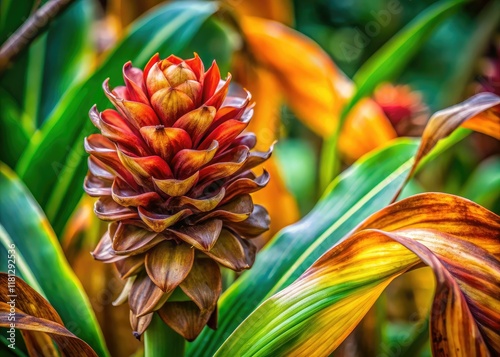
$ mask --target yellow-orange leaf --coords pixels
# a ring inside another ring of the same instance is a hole
[[[411,197],[389,206],[370,217],[342,242],[326,253],[294,283],[266,301],[243,322],[216,354],[223,355],[229,351],[236,355],[308,356],[327,356],[348,336],[383,290],[393,279],[411,269],[417,268],[422,262],[433,269],[437,283],[430,319],[431,343],[434,355],[458,356],[485,356],[500,354],[500,217],[478,205],[465,199],[447,194],[429,193]]]
[[[341,111],[354,92],[354,84],[335,65],[327,54],[315,42],[296,31],[280,23],[256,17],[242,16],[241,25],[253,56],[261,67],[271,74],[278,83],[287,103],[301,121],[322,138],[329,138],[335,131]],[[382,146],[398,135],[378,105],[367,97],[358,103],[349,114],[343,129],[339,144],[340,151],[351,161],[374,149]],[[264,101],[256,100],[258,108],[263,103],[271,103],[265,96],[276,96],[277,90],[272,86],[260,88]],[[277,104],[276,107],[267,109],[269,113],[275,113],[279,108]],[[260,92],[254,90],[253,93],[259,96]]]
[[[255,17],[243,16],[241,20],[241,25],[247,42],[253,55],[261,66],[272,72],[278,79],[288,104],[301,120],[319,135],[326,137],[330,136],[334,132],[340,111],[343,105],[352,94],[353,84],[334,64],[329,57],[318,45],[308,38],[288,27],[277,22]]]
[[[418,164],[419,160],[433,149],[438,142],[449,135],[460,126],[466,127],[500,139],[500,97],[491,93],[481,93],[472,97],[461,103],[435,113],[430,119],[424,131],[421,144],[415,160],[415,165]]]
[[[277,1],[261,0],[244,1],[224,0],[228,5],[233,7],[236,12],[241,15],[254,16],[260,17],[280,22],[289,25],[293,22],[293,8],[291,0],[281,0]]]

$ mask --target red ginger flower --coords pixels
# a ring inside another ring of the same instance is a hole
[[[390,121],[399,136],[421,136],[428,118],[428,107],[423,102],[420,92],[414,91],[409,85],[395,85],[388,83],[384,83],[376,88],[374,95],[375,102],[380,106],[384,113]]]
[[[228,94],[231,76],[222,82],[216,62],[205,72],[199,56],[184,61],[173,55],[161,61],[155,54],[143,71],[127,63],[122,67],[125,85],[110,90],[107,79],[103,85],[105,93],[117,110],[98,111],[95,106],[90,111],[90,119],[101,132],[85,138],[85,149],[90,155],[88,163],[89,171],[84,184],[85,192],[99,198],[94,209],[98,218],[110,222],[108,230],[93,253],[95,259],[114,264],[122,278],[128,280],[117,302],[129,301],[131,325],[137,338],[143,333],[151,321],[153,312],[157,311],[164,322],[188,340],[194,340],[205,324],[215,329],[217,303],[221,290],[220,264],[236,271],[251,268],[255,258],[255,246],[247,239],[257,237],[269,228],[269,216],[264,207],[253,204],[250,194],[268,184],[269,176],[265,170],[258,178],[250,170],[270,157],[271,151],[263,153],[250,151],[257,142],[253,133],[242,134],[253,114],[249,93],[240,89]]]

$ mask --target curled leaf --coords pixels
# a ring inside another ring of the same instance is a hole
[[[14,291],[8,291],[7,287],[12,285],[9,282],[9,275],[5,273],[0,273],[0,282],[1,286],[6,288],[0,291],[0,327],[11,328],[13,321],[16,329],[22,330],[26,340],[29,341],[28,346],[31,355],[46,356],[52,355],[53,349],[51,339],[46,337],[49,336],[55,341],[63,355],[72,356],[98,356],[88,344],[73,334],[65,328],[60,317],[50,303],[46,300],[20,278],[16,276]]]
[[[465,199],[447,194],[429,193],[411,197],[387,207],[372,216],[341,243],[328,251],[295,282],[267,300],[244,321],[221,347],[216,355],[220,356],[229,353],[245,356],[260,354],[278,356],[329,355],[353,330],[389,283],[398,276],[424,263],[433,269],[437,283],[430,319],[431,342],[434,355],[463,356],[486,356],[500,353],[500,340],[498,307],[500,303],[500,217],[478,205]]]

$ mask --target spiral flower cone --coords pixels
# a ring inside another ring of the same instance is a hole
[[[110,90],[107,79],[103,84],[104,92],[116,109],[99,112],[95,106],[90,111],[90,118],[101,133],[88,136],[85,141],[85,149],[90,155],[88,162],[89,170],[83,187],[90,196],[99,197],[94,209],[99,218],[111,223],[93,253],[95,259],[115,265],[122,278],[127,280],[123,291],[116,304],[128,301],[130,308],[130,320],[135,335],[140,336],[148,326],[155,311],[164,322],[188,340],[194,340],[205,325],[215,328],[217,321],[217,303],[221,290],[220,265],[238,271],[250,268],[255,260],[255,248],[250,240],[269,229],[269,216],[264,207],[253,204],[250,194],[264,187],[270,179],[266,170],[258,177],[250,170],[270,157],[272,148],[267,152],[250,151],[256,144],[255,134],[243,133],[253,113],[249,92],[229,87],[231,76],[222,81],[216,62],[206,72],[199,56],[185,60],[172,55],[163,61],[155,54],[143,70],[132,67],[130,62],[123,66],[124,85]]]

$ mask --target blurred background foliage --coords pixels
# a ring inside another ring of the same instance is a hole
[[[199,6],[199,16],[195,19],[174,11],[170,20],[181,22],[183,26],[153,22],[159,0],[76,0],[0,76],[0,119],[1,160],[17,172],[49,219],[72,267],[87,293],[112,355],[122,356],[140,353],[141,344],[130,337],[127,306],[110,308],[111,302],[121,289],[121,283],[112,268],[92,260],[89,254],[105,227],[92,214],[92,199],[83,196],[81,185],[86,169],[82,138],[90,133],[87,102],[106,103],[99,84],[109,76],[113,85],[119,84],[121,64],[130,59],[139,67],[157,50],[163,57],[173,52],[181,57],[190,57],[195,50],[208,66],[215,58],[223,74],[231,71],[236,80],[251,91],[256,102],[256,114],[249,129],[258,135],[260,149],[265,150],[277,139],[275,155],[265,167],[272,175],[271,184],[254,198],[268,207],[273,222],[271,232],[260,240],[261,247],[279,230],[304,216],[314,207],[323,191],[321,165],[326,140],[332,136],[344,106],[352,95],[352,77],[391,39],[438,1],[382,0],[272,0],[225,0],[215,16],[211,16],[215,9]],[[472,1],[456,7],[427,30],[415,34],[415,50],[404,64],[390,73],[368,98],[353,110],[355,118],[348,119],[339,143],[338,170],[345,168],[367,151],[382,146],[396,136],[419,136],[431,113],[456,103],[479,91],[500,92],[500,7],[498,1]],[[420,355],[429,355],[428,344],[422,322],[429,308],[433,283],[431,270],[422,269],[397,279],[335,355],[387,355],[404,352],[409,340],[426,347]],[[404,195],[428,191],[448,192],[469,198],[498,214],[500,210],[500,146],[499,141],[475,132],[429,163],[405,189]],[[0,6],[0,43],[4,42],[43,1],[3,0]],[[309,48],[310,42],[299,35],[284,33],[279,47],[259,47],[264,41],[251,33],[267,18],[291,27],[315,41],[320,46]],[[303,41],[308,51],[286,60],[292,41]],[[149,11],[150,24],[137,18]],[[332,97],[326,88],[331,80],[336,97]],[[272,58],[280,58],[282,69],[273,63]],[[325,65],[327,58],[333,60],[334,66]],[[70,138],[59,144],[62,135]]]

